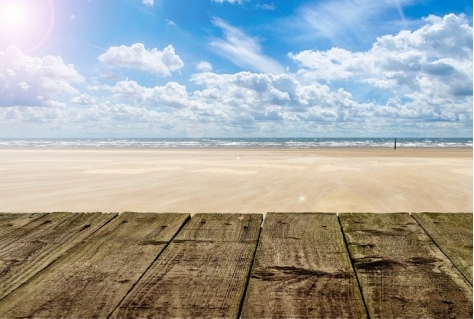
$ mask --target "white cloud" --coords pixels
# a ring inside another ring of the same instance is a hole
[[[398,135],[401,130],[407,135],[472,135],[472,28],[465,17],[453,15],[442,17],[430,16],[418,30],[379,37],[367,51],[355,52],[335,47],[329,50],[319,51],[308,50],[289,54],[300,68],[293,74],[262,72],[240,72],[233,74],[219,74],[213,71],[210,62],[202,61],[195,66],[197,73],[191,76],[191,87],[175,82],[148,87],[129,80],[116,82],[112,85],[101,84],[100,79],[84,93],[71,85],[84,81],[71,64],[67,65],[58,57],[35,58],[26,56],[13,47],[0,55],[0,88],[1,92],[0,123],[14,127],[25,127],[29,125],[79,134],[103,135],[110,134],[137,136],[183,136],[189,127],[196,127],[207,136],[280,136],[313,135],[328,136]],[[237,37],[228,43],[253,43],[238,29],[217,19],[228,38]],[[132,47],[117,48],[122,61],[115,66],[142,68],[147,58],[135,64],[125,57],[134,56]],[[4,96],[11,97],[14,92],[15,103],[4,103]],[[152,53],[138,45],[138,52]],[[29,103],[20,103],[22,97],[28,97]],[[362,96],[365,90],[370,90],[369,98]],[[46,106],[41,108],[16,105]]]
[[[276,8],[274,4],[272,3],[268,3],[264,4],[257,4],[256,3],[255,8],[263,10],[272,11],[276,10]]]
[[[200,61],[196,66],[196,70],[203,72],[208,72],[212,71],[213,67],[212,66],[209,62],[204,61]]]
[[[232,127],[234,133],[244,134],[248,130],[265,131],[271,127],[278,130],[279,134],[304,133],[319,131],[325,135],[340,134],[341,130],[347,134],[397,134],[402,125],[406,134],[413,134],[428,130],[438,133],[437,128],[443,131],[455,127],[464,134],[472,129],[472,94],[462,97],[437,93],[430,88],[435,84],[426,76],[419,84],[421,90],[393,90],[393,97],[384,103],[372,101],[368,102],[360,101],[349,92],[341,88],[335,89],[300,75],[277,75],[242,72],[234,74],[219,74],[207,72],[193,75],[192,81],[204,88],[193,92],[192,106],[194,110],[210,123],[217,122],[224,126]],[[444,91],[437,85],[439,92]]]
[[[353,52],[338,48],[333,48],[326,51],[313,51],[309,50],[289,55],[292,59],[299,63],[301,67],[297,74],[313,80],[334,80],[349,79],[370,84],[377,88],[402,90],[406,93],[423,91],[422,95],[431,96],[444,96],[452,99],[458,96],[472,96],[472,29],[464,18],[450,14],[443,18],[435,17],[428,17],[426,25],[415,31],[403,31],[396,35],[388,35],[378,38],[370,50],[363,52]]]
[[[247,0],[211,0],[211,2],[214,2],[222,4],[222,3],[227,2],[231,3],[232,4],[241,4],[245,1],[249,1]]]
[[[125,133],[134,136],[172,136],[176,136],[183,132],[178,120],[174,115],[147,108],[135,106],[123,103],[103,102],[86,107],[82,106],[77,107],[73,106],[58,108],[16,107],[0,108],[0,117],[3,126],[11,127],[11,131],[17,131],[21,135],[27,132],[34,132],[36,136],[44,136],[57,137],[59,132],[64,135],[73,137],[84,136],[121,136]]]
[[[333,48],[327,51],[320,51],[306,50],[296,54],[290,53],[288,56],[300,64],[301,68],[298,72],[310,78],[321,80],[329,80],[342,79],[351,77],[356,69],[362,66],[358,63],[365,58],[363,53],[355,53],[339,48]]]
[[[428,17],[424,26],[412,32],[402,31],[395,35],[386,35],[377,39],[370,50],[363,52],[353,52],[337,48],[324,51],[313,51],[309,50],[289,55],[301,66],[296,75],[305,81],[342,81],[340,85],[350,84],[357,91],[364,86],[370,86],[373,94],[385,97],[378,101],[379,105],[367,115],[379,121],[384,118],[395,118],[409,120],[416,120],[429,126],[431,121],[450,122],[464,122],[468,119],[472,119],[472,67],[472,28],[464,17],[451,14],[442,18],[433,16]]]
[[[70,14],[69,20],[74,21],[75,21],[76,17],[73,13],[71,16]]]
[[[176,53],[172,45],[167,46],[161,51],[155,48],[148,51],[142,43],[137,43],[128,47],[124,45],[109,48],[106,52],[98,57],[98,60],[103,64],[112,67],[118,67],[143,70],[161,76],[170,76],[172,72],[176,71],[182,68],[184,64],[180,58]]]
[[[402,26],[407,23],[403,13],[403,6],[411,4],[414,0],[384,0],[380,1],[364,0],[325,0],[323,1],[313,2],[300,8],[298,12],[299,13],[296,21],[304,21],[304,27],[309,28],[308,33],[330,39],[335,43],[342,44],[349,42],[359,42],[367,37],[372,39],[374,32],[380,32],[385,26],[390,27],[394,25]]]
[[[5,52],[0,52],[0,92],[2,97],[0,100],[0,106],[21,106],[25,105],[40,106],[47,106],[46,102],[56,95],[70,95],[78,93],[77,89],[71,85],[74,83],[80,83],[85,80],[75,69],[74,65],[70,64],[65,64],[59,56],[32,57],[24,54],[14,46],[9,46]],[[38,96],[42,96],[41,100],[36,99]]]
[[[143,4],[147,5],[148,6],[153,6],[154,4],[154,0],[142,0]]]
[[[190,127],[197,127],[208,136],[271,136],[277,134],[281,136],[310,135],[332,136],[352,134],[361,136],[365,134],[389,135],[398,133],[401,126],[405,133],[442,132],[455,129],[458,134],[468,134],[472,128],[472,106],[452,103],[445,108],[438,108],[426,103],[417,105],[395,97],[384,104],[374,102],[364,103],[359,101],[345,89],[333,89],[329,86],[316,81],[308,82],[300,76],[287,74],[278,75],[244,72],[233,74],[220,74],[208,72],[193,74],[191,81],[202,88],[189,93],[185,86],[172,81],[162,86],[144,87],[133,81],[119,81],[114,86],[102,85],[89,88],[95,97],[85,94],[72,98],[69,105],[60,104],[48,111],[39,111],[34,108],[0,107],[1,123],[38,123],[46,127],[59,127],[64,130],[71,130],[83,134],[114,132],[119,135],[142,136],[147,135],[180,136]]]
[[[228,24],[220,18],[213,18],[212,22],[224,32],[225,40],[220,39],[216,39],[210,42],[210,45],[215,48],[217,53],[230,60],[235,64],[243,69],[249,69],[253,71],[257,71],[266,73],[279,74],[285,73],[285,69],[275,60],[263,54],[261,47],[256,39],[248,36],[244,32],[237,28]]]
[[[84,93],[78,96],[71,98],[70,101],[72,103],[80,105],[91,105],[95,103],[95,99],[90,96],[89,95]]]
[[[25,91],[27,91],[31,86],[29,85],[25,82],[20,82],[18,85],[19,87]]]
[[[135,105],[139,105],[157,108],[163,108],[167,107],[172,108],[186,108],[189,104],[188,94],[186,88],[186,87],[175,82],[169,82],[164,86],[157,86],[150,88],[144,87],[133,81],[128,80],[117,82],[115,86],[103,85],[89,88],[94,91],[106,91],[113,94],[113,98],[120,102],[131,102]]]
[[[282,75],[260,74],[245,72],[241,72],[234,74],[225,74],[207,73],[195,74],[191,79],[197,84],[205,87],[203,91],[194,91],[194,102],[201,104],[201,110],[215,114],[217,109],[227,114],[227,118],[233,118],[238,117],[246,119],[247,125],[251,122],[278,120],[301,121],[317,114],[320,122],[333,122],[338,116],[342,109],[356,105],[349,93],[342,90],[332,92],[328,86],[317,83],[306,85],[300,82],[291,75]]]

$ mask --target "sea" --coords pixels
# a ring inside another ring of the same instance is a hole
[[[374,147],[393,148],[395,143],[394,138],[203,138],[199,139],[181,138],[69,138],[65,139],[51,138],[46,139],[38,138],[0,138],[0,148],[147,148],[170,149],[192,148],[199,149],[243,149],[247,148],[276,149],[307,149],[330,148],[369,148]],[[396,138],[397,148],[473,148],[473,137],[468,138]]]

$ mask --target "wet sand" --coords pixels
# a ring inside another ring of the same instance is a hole
[[[473,170],[472,149],[409,149],[351,148],[353,149],[273,150],[229,149],[209,150],[186,149],[180,150],[156,149],[0,149],[0,212],[45,212],[60,211],[83,212],[114,212],[133,211],[138,212],[239,213],[294,212],[473,212]]]

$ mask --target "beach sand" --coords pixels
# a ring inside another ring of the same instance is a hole
[[[185,149],[181,150],[153,149],[0,149],[0,212],[45,212],[60,211],[83,212],[121,212],[125,211],[146,212],[230,213],[303,212],[473,212],[473,168],[472,149],[352,149],[273,150],[226,149],[210,150]]]

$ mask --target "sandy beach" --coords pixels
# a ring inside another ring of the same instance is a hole
[[[156,149],[0,149],[0,212],[45,212],[60,211],[83,212],[114,212],[133,211],[137,212],[238,213],[295,212],[473,212],[473,170],[472,149],[353,149],[272,150],[226,149],[211,150],[191,149],[174,150]]]

